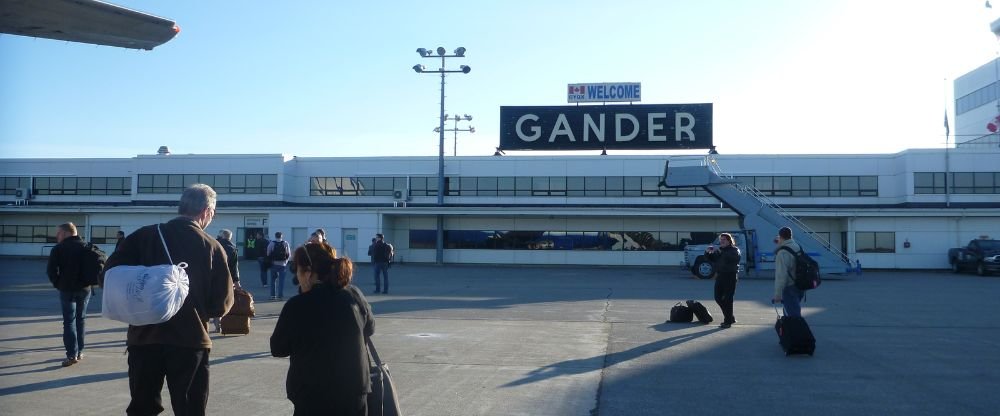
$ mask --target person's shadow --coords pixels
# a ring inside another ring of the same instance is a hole
[[[503,387],[510,387],[532,383],[560,376],[584,373],[598,369],[610,367],[639,357],[654,352],[680,344],[722,330],[715,326],[698,332],[674,336],[619,352],[587,358],[570,360],[552,364],[533,370],[527,376],[503,385]],[[665,323],[651,326],[658,331],[663,332],[692,327],[690,325],[682,325]]]

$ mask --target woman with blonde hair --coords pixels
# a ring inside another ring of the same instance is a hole
[[[365,338],[374,334],[374,322],[371,307],[359,289],[351,284],[353,265],[349,258],[336,258],[333,248],[323,241],[299,246],[293,254],[295,274],[300,284],[301,294],[291,298],[283,307],[270,340],[271,352],[274,357],[291,357],[286,382],[286,394],[295,407],[294,415],[367,415],[367,394],[371,392],[368,355]]]

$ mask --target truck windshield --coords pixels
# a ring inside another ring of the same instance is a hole
[[[1000,240],[978,240],[978,244],[983,250],[994,251],[1000,250]]]

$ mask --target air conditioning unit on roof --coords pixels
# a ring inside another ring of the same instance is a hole
[[[393,200],[396,201],[408,201],[409,199],[409,194],[407,189],[394,189],[393,192]]]

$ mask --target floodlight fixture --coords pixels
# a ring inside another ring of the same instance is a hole
[[[418,65],[414,65],[412,68],[416,73],[420,73],[424,72],[425,67],[422,65],[416,64]]]
[[[454,55],[457,57],[464,57],[465,51],[466,53],[466,48],[462,47],[459,47],[454,50]]]
[[[471,71],[471,67],[470,67],[466,65],[461,65],[460,68],[463,73],[467,74]]]
[[[437,54],[440,56],[445,56],[446,54],[446,49],[442,47],[438,47],[436,50]]]

